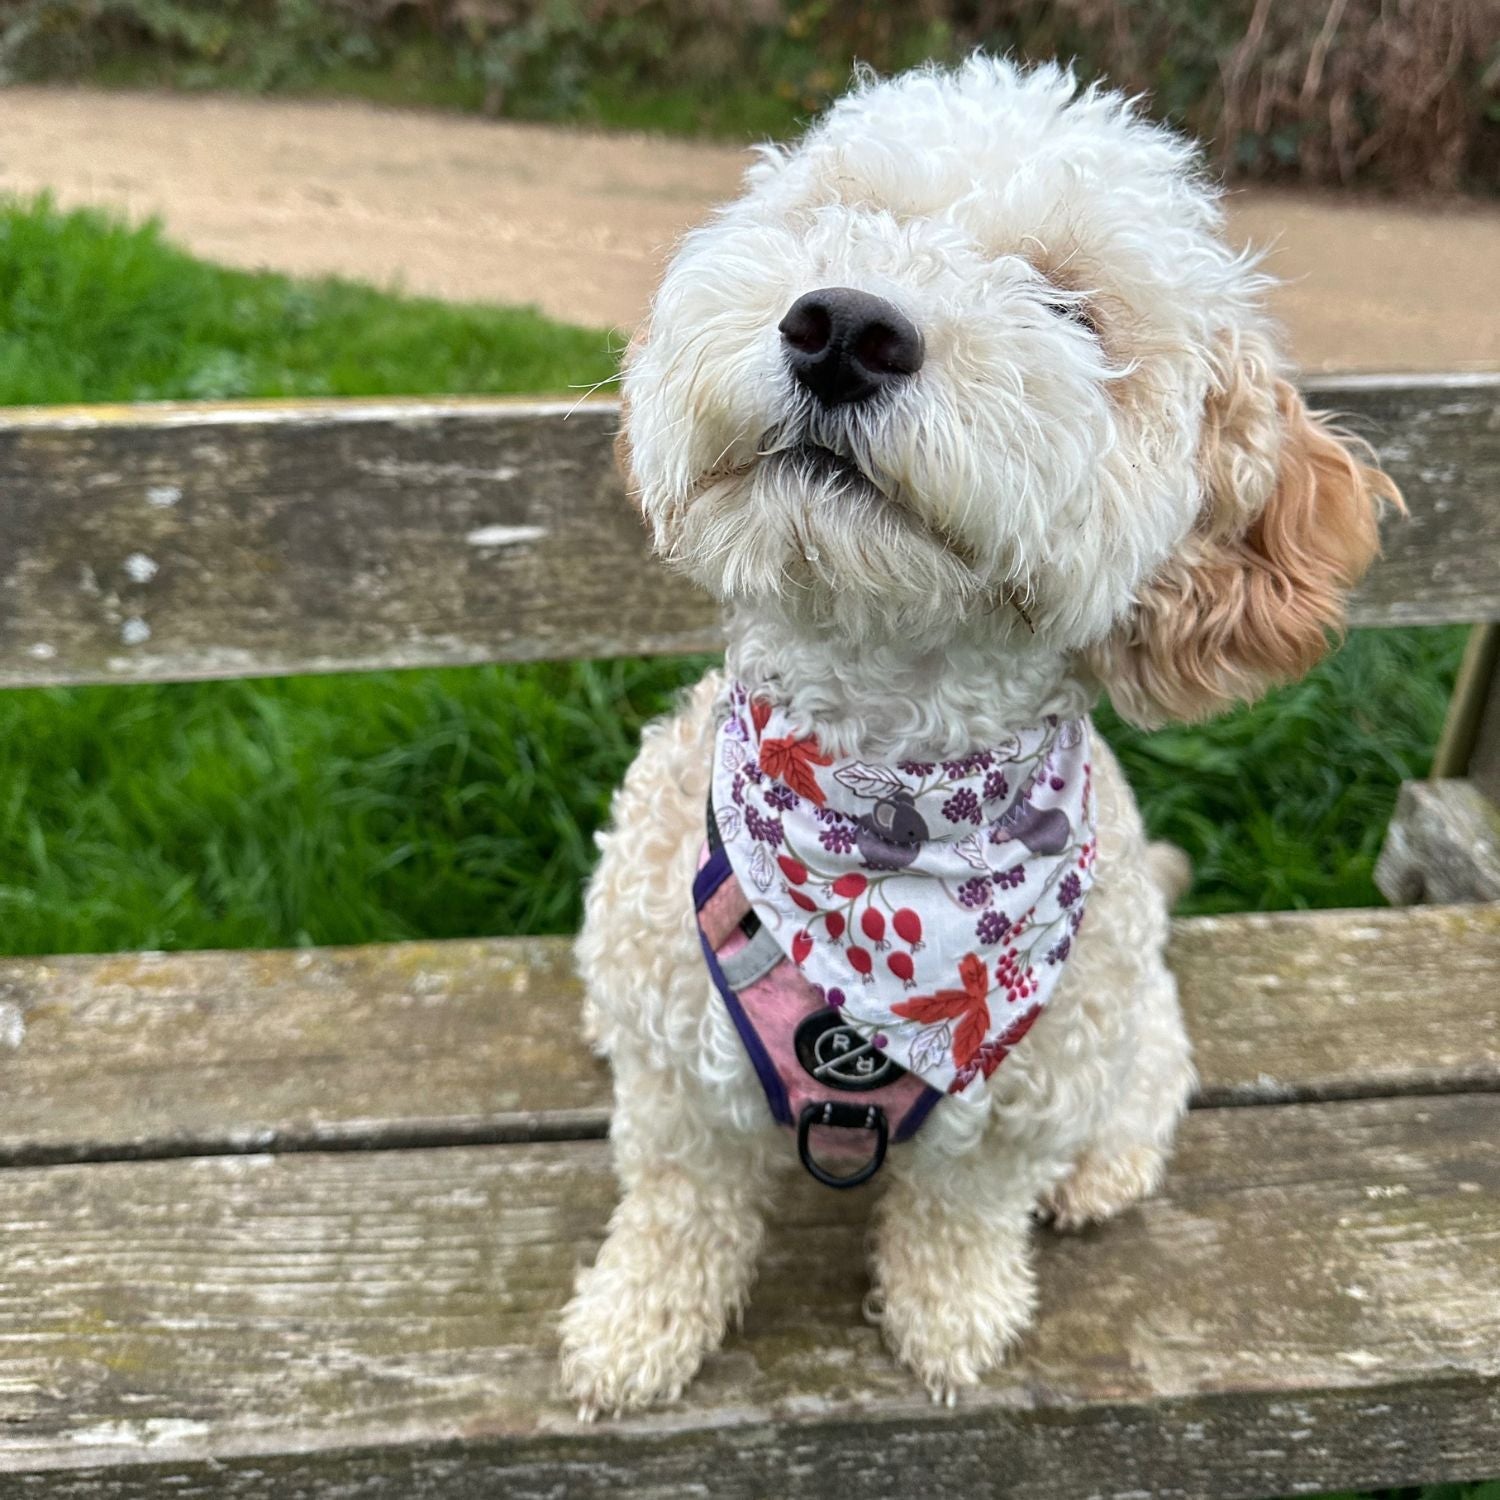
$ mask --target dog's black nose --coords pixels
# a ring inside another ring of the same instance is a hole
[[[796,379],[826,407],[863,401],[897,380],[914,374],[923,364],[922,334],[892,303],[857,289],[834,287],[809,292],[796,301],[779,324],[788,363]]]

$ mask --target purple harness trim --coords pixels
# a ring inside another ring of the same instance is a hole
[[[710,974],[752,1061],[774,1117],[779,1123],[790,1127],[794,1124],[785,1086],[759,1035],[732,988],[727,983],[717,956],[700,924],[699,935]],[[695,907],[700,913],[707,902],[733,874],[726,854],[720,849],[698,870],[693,889]]]

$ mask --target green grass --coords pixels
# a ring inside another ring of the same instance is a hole
[[[1344,646],[1304,680],[1272,694],[1260,704],[1199,726],[1146,733],[1122,725],[1106,706],[1096,715],[1137,789],[1152,834],[1173,839],[1193,855],[1196,884],[1181,909],[1195,912],[1384,905],[1371,877],[1400,781],[1427,774],[1467,631],[1458,629],[1354,631]]]
[[[573,930],[596,828],[643,725],[704,669],[704,659],[672,659],[183,685],[29,691],[0,694],[0,930],[9,953],[292,944]],[[1374,902],[1368,875],[1399,780],[1426,768],[1458,642],[1453,631],[1358,635],[1321,673],[1262,707],[1197,731],[1148,736],[1111,730],[1156,831],[1180,840],[1199,863],[1191,910]]]
[[[0,929],[12,953],[317,943],[566,930],[576,925],[580,882],[592,858],[591,836],[645,719],[661,711],[703,663],[677,662],[549,665],[190,685],[26,691],[0,695]]]
[[[595,828],[645,719],[663,710],[705,663],[682,660],[489,668],[276,681],[0,693],[0,944],[10,953],[343,942],[402,937],[569,931],[576,923]],[[166,245],[157,231],[35,203],[0,207],[0,402],[31,402],[283,395],[563,390],[603,378],[613,366],[604,335],[558,326],[529,311],[450,306],[331,281],[307,282],[213,268]],[[1307,681],[1207,726],[1143,736],[1102,713],[1156,831],[1188,847],[1198,868],[1191,911],[1377,903],[1370,872],[1400,779],[1425,772],[1460,652],[1462,631],[1362,632]]]
[[[223,269],[166,245],[155,226],[133,228],[91,212],[59,213],[43,201],[0,208],[0,404],[247,397],[557,391],[612,375],[616,363],[606,334],[555,323],[532,310],[467,306],[393,295],[338,279],[308,280]]]

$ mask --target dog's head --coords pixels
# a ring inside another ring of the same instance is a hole
[[[1077,88],[1066,72],[976,58],[952,74],[928,70],[856,87],[791,151],[766,150],[748,173],[746,192],[680,246],[627,360],[622,458],[660,550],[722,599],[771,603],[825,629],[932,643],[955,631],[1027,634],[1091,662],[1123,710],[1141,720],[1203,714],[1310,666],[1341,617],[1343,595],[1376,551],[1376,504],[1394,488],[1308,413],[1285,377],[1261,303],[1267,280],[1222,241],[1220,209],[1190,144],[1135,115],[1121,96]]]

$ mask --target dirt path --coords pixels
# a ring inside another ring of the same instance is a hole
[[[552,315],[583,324],[629,327],[643,310],[665,246],[735,188],[743,159],[737,150],[629,135],[607,136],[357,105],[13,88],[0,91],[0,191],[51,190],[63,205],[90,203],[161,216],[175,239],[220,262],[304,272],[334,272],[451,298],[538,304]],[[1236,237],[1277,245],[1271,267],[1288,281],[1277,302],[1302,364],[1313,369],[1470,369],[1500,366],[1500,207],[1404,207],[1311,194],[1236,193],[1229,208]]]

